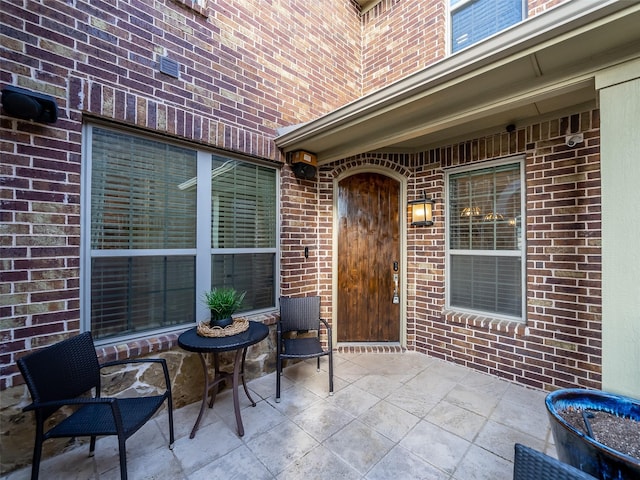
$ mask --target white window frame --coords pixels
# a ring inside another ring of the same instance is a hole
[[[192,149],[197,152],[196,207],[196,248],[172,249],[171,254],[194,256],[196,260],[195,281],[195,304],[196,323],[209,318],[210,312],[202,300],[204,292],[211,289],[212,254],[229,254],[274,253],[274,303],[272,307],[242,312],[247,315],[258,314],[273,311],[277,306],[278,293],[280,289],[280,205],[280,177],[275,166],[238,155],[206,148],[186,142],[175,141],[156,135],[124,127],[116,127],[107,123],[95,121],[83,125],[82,133],[81,210],[81,230],[80,319],[81,331],[90,331],[92,327],[91,318],[91,259],[102,256],[131,256],[129,250],[112,250],[104,251],[91,249],[92,138],[92,129],[96,127],[104,129]],[[274,247],[244,248],[213,248],[211,235],[212,166],[212,154],[264,166],[275,170],[276,226],[276,237]],[[96,340],[97,345],[129,341],[184,330],[186,324],[181,324],[129,334],[125,334]],[[163,254],[164,250],[136,250],[136,256]]]
[[[450,231],[451,215],[459,214],[451,211],[450,204],[447,203],[445,223],[445,306],[447,310],[498,319],[521,322],[525,323],[527,316],[527,305],[526,262],[527,258],[526,231],[526,196],[525,155],[518,155],[474,164],[451,168],[445,172],[445,198],[450,199],[449,185],[450,177],[455,174],[519,163],[520,172],[520,184],[521,194],[519,243],[521,247],[519,251],[501,250],[486,251],[482,250],[460,250],[463,254],[484,255],[493,257],[520,256],[521,260],[521,313],[519,317],[480,310],[467,309],[451,305],[451,264]]]

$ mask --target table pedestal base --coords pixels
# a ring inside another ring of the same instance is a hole
[[[212,394],[209,403],[209,408],[213,407],[216,396],[220,388],[220,383],[230,378],[232,379],[232,388],[234,409],[236,420],[238,435],[242,437],[245,434],[240,412],[238,386],[241,379],[246,396],[251,401],[251,406],[255,407],[256,403],[252,398],[249,392],[245,381],[244,370],[247,348],[236,350],[232,373],[221,371],[219,367],[218,353],[212,353],[212,363],[214,376],[210,378],[205,358],[203,353],[198,352],[199,357],[203,368],[204,376],[204,389],[202,401],[199,414],[190,435],[190,439],[194,438],[203,415],[209,394]]]

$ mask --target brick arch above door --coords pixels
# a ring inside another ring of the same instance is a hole
[[[411,171],[410,166],[412,161],[413,155],[405,154],[362,154],[328,164],[322,167],[328,177],[334,179],[347,175],[351,175],[358,170],[366,171],[367,169],[371,171],[375,170],[393,177],[408,179],[411,175]]]

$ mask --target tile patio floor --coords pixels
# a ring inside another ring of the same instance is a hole
[[[334,353],[335,396],[328,396],[327,371],[316,372],[315,362],[303,362],[286,368],[281,403],[275,403],[275,374],[250,381],[248,385],[258,405],[252,409],[241,388],[240,397],[245,434],[242,439],[237,436],[230,390],[220,393],[212,410],[207,409],[195,438],[188,438],[198,412],[199,402],[174,411],[176,440],[173,451],[168,448],[166,411],[162,412],[127,441],[128,472],[131,480],[161,479],[192,480],[217,479],[356,479],[499,480],[512,478],[513,444],[519,442],[556,456],[544,405],[545,392],[524,388],[472,370],[415,353],[381,354]],[[113,437],[98,439],[95,458],[88,458],[88,444],[46,460],[41,465],[41,479],[111,480],[119,478],[117,443]],[[29,479],[30,467],[9,474],[1,480]],[[323,358],[322,369],[328,366]]]

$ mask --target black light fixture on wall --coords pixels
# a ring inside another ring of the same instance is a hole
[[[2,107],[5,113],[10,116],[26,120],[30,120],[41,123],[55,123],[58,116],[58,108],[55,99],[51,96],[36,92],[34,92],[15,86],[7,85],[2,90]]]
[[[433,225],[433,206],[435,202],[429,197],[428,197],[423,192],[423,197],[419,199],[407,202],[411,209],[411,226],[429,226]]]
[[[314,153],[299,150],[292,153],[291,160],[291,166],[295,176],[298,178],[309,180],[315,178],[317,167],[317,158]]]

